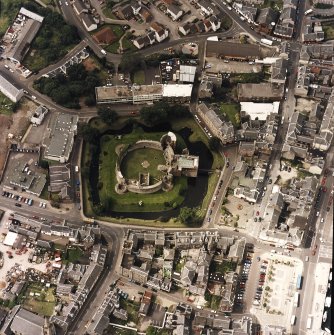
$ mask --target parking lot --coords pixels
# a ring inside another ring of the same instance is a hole
[[[221,73],[257,73],[261,72],[262,68],[262,64],[249,64],[248,62],[226,61],[225,62],[220,59],[218,59],[214,57],[208,57],[207,56],[206,61],[207,66],[211,66],[207,71],[211,73],[211,72],[216,73],[220,72]]]
[[[298,274],[302,274],[303,262],[297,259],[275,253],[267,253],[262,255],[260,260],[257,265],[252,270],[252,280],[248,288],[249,292],[247,298],[253,300],[253,306],[248,310],[257,317],[262,325],[270,325],[287,327],[289,330],[291,316],[293,313],[294,308],[300,308],[294,306],[294,297],[296,290],[296,283]]]

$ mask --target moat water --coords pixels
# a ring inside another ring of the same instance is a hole
[[[204,143],[199,141],[190,143],[189,138],[193,131],[189,128],[184,128],[179,131],[175,131],[175,133],[182,137],[191,155],[195,155],[199,156],[199,173],[197,178],[188,178],[188,187],[183,204],[179,208],[156,212],[114,212],[108,213],[113,217],[124,217],[150,220],[161,219],[167,219],[178,216],[181,207],[195,207],[200,206],[207,191],[208,183],[208,170],[210,170],[213,162],[213,157],[210,151]],[[99,163],[100,147],[98,147],[96,151],[92,153],[92,162],[90,168],[90,174],[91,196],[93,203],[97,204],[100,202],[98,189],[97,187],[99,179]],[[169,123],[165,123],[158,126],[152,127],[148,127],[141,124],[139,126],[146,132],[167,132],[173,129]],[[101,137],[105,135],[125,135],[132,132],[134,124],[129,124],[118,130],[109,130],[102,134]]]

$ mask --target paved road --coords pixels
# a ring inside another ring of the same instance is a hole
[[[119,254],[121,250],[121,244],[124,233],[122,228],[115,229],[105,228],[103,230],[103,234],[108,244],[108,252],[105,265],[105,268],[94,288],[90,293],[87,300],[86,300],[74,322],[70,325],[69,333],[78,334],[85,334],[87,323],[91,321],[97,309],[102,303],[106,293],[112,283],[116,278],[115,274],[116,270],[116,265]]]

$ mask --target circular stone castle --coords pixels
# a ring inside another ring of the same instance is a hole
[[[160,141],[140,140],[131,145],[122,145],[118,148],[117,153],[118,157],[116,163],[115,170],[117,182],[115,189],[118,194],[123,194],[127,192],[140,193],[153,193],[160,190],[169,191],[173,188],[173,178],[182,175],[189,177],[197,177],[199,162],[199,157],[195,156],[189,155],[188,149],[184,149],[181,155],[177,155],[174,151],[176,146],[176,134],[169,132],[162,136]],[[165,165],[158,165],[157,169],[161,172],[161,177],[157,179],[154,183],[150,183],[150,174],[144,170],[149,166],[149,162],[145,161],[141,162],[144,171],[139,173],[138,179],[128,179],[123,176],[121,169],[123,159],[132,151],[147,148],[161,151],[165,160]]]

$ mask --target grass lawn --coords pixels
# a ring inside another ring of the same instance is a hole
[[[0,91],[0,114],[2,114],[9,115],[13,113],[15,107],[15,103],[13,102],[2,93]]]
[[[138,149],[128,153],[122,162],[121,166],[121,170],[125,178],[132,179],[138,179],[139,173],[149,173],[152,184],[155,179],[161,177],[162,173],[158,169],[158,165],[165,165],[165,160],[163,156],[163,152],[155,149],[146,148],[144,149]],[[147,161],[149,166],[143,166]]]
[[[334,24],[325,24],[321,27],[323,27],[324,34],[325,36],[325,40],[330,40],[334,39]]]
[[[122,40],[122,43],[123,51],[127,52],[136,51],[137,49],[129,38],[133,35],[131,33],[127,33]]]
[[[73,248],[69,248],[67,251],[67,261],[70,263],[74,263],[79,260],[83,253],[82,249],[80,247],[77,247]]]
[[[140,71],[136,71],[133,76],[133,81],[134,83],[142,85],[145,84],[145,72],[142,70],[138,70]]]
[[[106,51],[112,53],[117,54],[120,47],[120,43],[119,41],[115,41],[115,42],[110,45],[109,45],[106,47],[105,48]]]
[[[108,8],[104,8],[103,11],[104,15],[109,18],[114,19],[118,19],[112,12],[112,10]]]
[[[43,287],[43,288],[36,284],[31,284],[28,288],[26,292],[26,297],[23,307],[30,311],[46,316],[50,316],[53,314],[54,308],[56,304],[56,301],[54,293],[54,288],[47,288]],[[30,293],[36,293],[40,296],[30,296]]]
[[[223,117],[227,117],[229,121],[231,121],[233,125],[235,128],[239,128],[240,126],[240,106],[237,104],[228,104],[222,103],[220,107],[220,111],[219,116]]]

